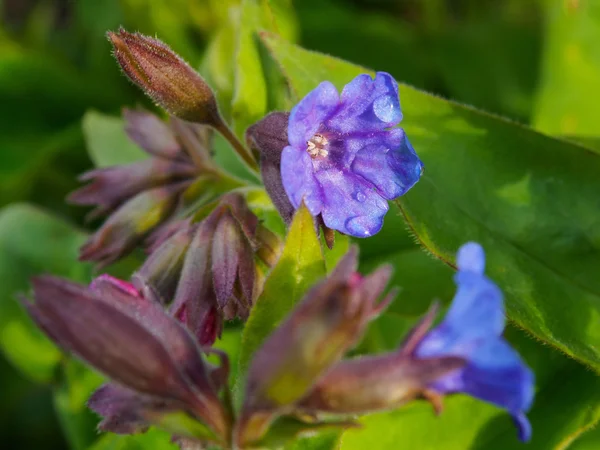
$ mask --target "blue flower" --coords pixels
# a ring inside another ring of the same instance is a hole
[[[511,414],[519,432],[519,438],[525,442],[531,438],[531,427],[525,415],[532,403],[534,394],[534,375],[502,336],[505,324],[503,297],[499,288],[484,275],[485,256],[482,247],[475,243],[467,243],[460,248],[457,257],[458,272],[455,277],[458,290],[445,318],[441,324],[427,334],[416,349],[415,356],[422,358],[445,356],[458,356],[466,359],[467,363],[464,367],[441,377],[430,388],[442,394],[462,392],[504,408]]]
[[[313,216],[322,215],[325,226],[356,237],[369,237],[381,229],[388,206],[387,200],[392,200],[406,193],[420,178],[423,166],[401,128],[394,128],[402,119],[397,83],[388,73],[378,72],[374,80],[367,74],[360,75],[346,85],[340,96],[332,83],[325,81],[304,97],[291,111],[288,127],[289,145],[284,148],[281,158],[281,173],[284,188],[295,209],[303,201]]]

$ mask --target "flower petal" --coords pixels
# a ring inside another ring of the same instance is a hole
[[[496,285],[485,277],[466,272],[459,272],[455,277],[458,287],[457,292],[443,322],[423,339],[417,350],[417,356],[422,357],[428,357],[452,354],[450,355],[469,357],[474,350],[479,346],[482,339],[500,336],[504,328],[505,320],[502,293]]]
[[[402,119],[402,114],[399,99],[397,83],[391,75],[383,72],[378,72],[374,80],[367,74],[361,74],[345,86],[341,95],[341,107],[328,122],[328,127],[342,134],[351,134],[357,132],[365,133],[396,126]]]
[[[382,143],[370,145],[358,151],[352,163],[351,170],[376,186],[381,196],[389,200],[394,199],[406,193],[419,179],[422,173],[423,165],[410,144],[403,130],[398,129],[384,133],[392,136],[382,137]],[[393,148],[388,147],[391,141],[398,146]]]
[[[470,361],[463,369],[443,377],[434,383],[432,387],[442,393],[462,392],[504,408],[512,414],[519,428],[521,440],[527,440],[531,433],[530,426],[523,412],[528,410],[532,404],[534,392],[533,393],[534,376],[528,367],[524,364],[519,356],[503,338],[496,338],[479,345],[477,349],[470,357]]]
[[[323,194],[323,207],[321,213],[326,226],[349,235],[362,238],[372,236],[380,230],[383,224],[383,219],[389,208],[387,202],[377,192],[372,185],[360,177],[349,172],[332,169],[319,171],[316,176],[321,186]]]
[[[312,159],[307,152],[288,145],[282,152],[281,169],[281,174],[284,188],[291,202],[295,208],[298,208],[303,200],[312,215],[315,216],[321,212],[322,207],[323,195],[322,190],[317,181],[313,172],[313,166]]]
[[[457,265],[460,271],[469,271],[478,274],[483,275],[485,267],[485,256],[484,251],[480,244],[473,242],[469,242],[463,245],[462,245],[457,254]]]
[[[288,129],[288,138],[291,145],[299,149],[306,149],[306,142],[315,134],[330,115],[335,111],[339,104],[339,95],[334,85],[330,82],[324,81],[317,86],[314,90],[309,93],[292,109],[289,120]]]

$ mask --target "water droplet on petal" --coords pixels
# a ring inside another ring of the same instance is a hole
[[[356,191],[353,195],[353,196],[357,201],[361,203],[365,201],[366,199],[366,195],[361,191]]]
[[[401,121],[402,116],[398,99],[392,96],[386,95],[378,98],[374,101],[373,105],[373,109],[374,113],[378,119],[386,123],[393,123]]]

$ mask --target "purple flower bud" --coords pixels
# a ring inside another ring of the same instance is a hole
[[[297,209],[303,201],[313,216],[321,215],[327,227],[357,237],[368,237],[380,231],[388,207],[387,200],[392,200],[406,193],[420,178],[423,166],[401,128],[395,128],[402,118],[398,96],[398,87],[396,82],[388,73],[378,72],[374,80],[367,74],[360,75],[344,87],[340,96],[331,82],[324,82],[304,97],[291,111],[288,127],[288,143],[281,155],[281,175],[284,188],[293,206]]]
[[[143,237],[168,217],[176,205],[179,193],[187,186],[187,182],[183,182],[142,192],[126,202],[115,211],[101,227],[87,241],[80,250],[80,260],[85,261],[96,261],[100,267],[105,266],[115,261],[132,250]]]
[[[426,334],[415,348],[414,355],[419,358],[427,358],[445,356],[456,356],[465,359],[467,363],[463,368],[441,377],[431,383],[430,387],[433,391],[443,394],[462,392],[504,408],[511,414],[519,432],[520,439],[526,441],[530,439],[531,427],[525,415],[533,402],[534,390],[534,377],[531,371],[502,336],[505,323],[502,291],[484,274],[485,256],[482,247],[475,243],[467,243],[460,248],[457,257],[458,272],[454,278],[458,288],[452,304],[441,324]]]
[[[103,418],[97,427],[101,431],[111,432],[119,434],[133,434],[143,432],[151,425],[149,417],[163,414],[181,409],[181,405],[176,402],[143,395],[131,390],[112,383],[104,385],[94,392],[88,401],[88,407]]]
[[[82,205],[97,205],[96,209],[90,214],[89,219],[97,218],[112,211],[125,201],[143,191],[174,182],[190,179],[196,176],[198,172],[194,166],[184,161],[175,161],[158,158],[154,158],[127,165],[110,167],[93,170],[85,173],[80,177],[80,181],[89,181],[91,183],[71,193],[68,199],[71,203]]]
[[[287,318],[268,338],[254,356],[249,370],[245,400],[242,410],[242,424],[238,432],[241,442],[252,442],[260,438],[271,420],[288,407],[305,396],[319,378],[345,354],[361,337],[369,321],[376,317],[389,303],[391,295],[382,302],[378,301],[391,275],[390,267],[383,267],[363,279],[357,272],[357,251],[354,247],[340,262],[329,278],[312,288],[302,301]]]
[[[124,73],[137,85],[155,102],[171,114],[182,119],[200,123],[217,124],[221,122],[213,92],[200,75],[166,45],[159,40],[136,33],[130,33],[121,28],[117,33],[109,32],[107,35],[113,46],[115,56]]]
[[[130,138],[145,151],[151,155],[166,159],[185,159],[181,146],[177,140],[175,134],[165,122],[152,113],[142,110],[123,109],[123,117],[125,121],[125,131]]]
[[[192,226],[180,230],[168,239],[154,251],[147,259],[139,270],[135,272],[132,278],[133,284],[139,289],[148,288],[152,289],[164,304],[168,303],[173,299],[179,280],[185,256],[191,242],[195,228]]]
[[[224,435],[229,427],[227,415],[220,402],[209,372],[200,355],[199,349],[189,333],[174,320],[165,314],[159,304],[141,295],[131,285],[104,275],[95,281],[89,289],[71,282],[51,277],[40,277],[33,280],[35,303],[24,299],[24,304],[31,316],[48,335],[65,350],[75,354],[116,382],[139,394],[151,396],[169,405],[178,405],[206,424],[217,434]],[[156,406],[155,402],[142,404],[133,413],[132,426],[138,423],[142,410]],[[130,395],[120,395],[119,401],[131,401]],[[116,414],[115,410],[106,412],[110,416]]]

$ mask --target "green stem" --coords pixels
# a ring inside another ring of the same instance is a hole
[[[242,159],[254,172],[259,173],[259,167],[255,159],[249,150],[244,146],[233,132],[223,120],[221,120],[215,124],[215,129],[220,132],[225,139],[231,144],[233,148],[239,155]]]

